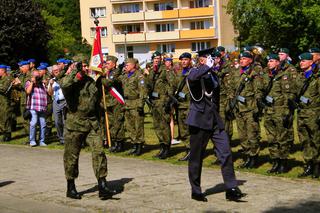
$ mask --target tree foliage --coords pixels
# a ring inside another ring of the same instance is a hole
[[[50,35],[47,29],[47,26],[41,15],[39,5],[30,0],[22,0],[18,1],[14,0],[1,0],[0,9],[1,13],[0,18],[1,27],[0,28],[0,63],[5,63],[13,65],[17,63],[18,60],[31,58],[32,57],[42,60],[46,60],[47,52],[47,43],[50,38]]]
[[[288,0],[284,1],[280,0],[230,0],[227,6],[227,12],[232,15],[232,20],[235,27],[239,34],[238,40],[243,44],[251,44],[259,43],[267,47],[288,47],[295,53],[307,50],[310,46],[318,46],[320,38],[320,9],[319,0]]]

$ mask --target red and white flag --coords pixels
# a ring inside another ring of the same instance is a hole
[[[109,90],[110,94],[115,98],[116,98],[116,99],[120,104],[124,105],[125,103],[125,101],[122,95],[113,87],[112,86]]]
[[[89,68],[94,71],[102,72],[103,58],[101,44],[101,27],[97,26],[96,27],[96,31],[93,46],[92,50],[90,63]]]

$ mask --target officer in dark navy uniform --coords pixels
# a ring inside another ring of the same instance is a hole
[[[208,55],[206,51],[202,51],[199,55],[199,66],[191,69],[189,76],[187,78],[187,85],[189,88],[191,98],[190,105],[190,110],[186,122],[189,126],[190,136],[190,155],[188,167],[189,179],[191,185],[192,193],[191,198],[198,201],[207,202],[207,199],[201,190],[201,175],[203,159],[204,157],[207,144],[210,138],[214,141],[216,154],[221,164],[221,169],[223,178],[226,188],[226,200],[237,201],[246,195],[237,187],[237,181],[235,175],[232,158],[231,150],[227,133],[224,130],[224,124],[219,114],[219,80],[212,70],[213,61],[210,55],[206,58],[207,54]]]

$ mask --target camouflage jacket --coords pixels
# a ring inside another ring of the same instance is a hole
[[[0,77],[0,101],[1,107],[6,107],[10,106],[11,99],[10,95],[11,91],[10,90],[8,91],[9,88],[13,79],[11,76],[4,76]]]
[[[102,79],[102,83],[105,87],[105,91],[106,103],[107,107],[115,106],[116,105],[121,104],[110,94],[109,90],[113,87],[122,95],[123,95],[123,91],[121,79],[122,72],[117,68],[114,69],[108,72],[106,78],[104,78]]]

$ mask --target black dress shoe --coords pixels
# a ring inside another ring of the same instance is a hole
[[[190,149],[188,149],[187,148],[186,153],[182,158],[178,159],[178,161],[188,161],[190,156]]]
[[[246,196],[246,194],[242,193],[240,189],[237,187],[229,189],[226,190],[226,199],[230,201],[239,201],[241,198]]]
[[[279,163],[280,159],[276,158],[278,159],[274,159],[273,161],[272,168],[271,169],[266,172],[268,173],[276,173],[277,172],[279,167]]]
[[[112,196],[116,194],[116,191],[114,190],[109,189],[107,186],[107,182],[105,178],[99,178],[98,182],[99,198],[103,199],[107,199],[112,197]]]
[[[200,193],[202,194],[198,194],[192,193],[191,198],[198,201],[207,202],[208,201],[204,194]]]
[[[73,199],[81,199],[81,195],[78,193],[76,189],[74,180],[68,180],[67,183],[67,191],[66,196]]]
[[[299,176],[298,174],[298,177],[305,177],[309,176],[313,174],[313,170],[314,166],[312,162],[310,161],[309,161],[304,168],[303,174],[302,172]]]

